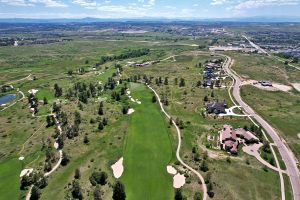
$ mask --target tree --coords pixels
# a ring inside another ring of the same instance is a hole
[[[184,199],[182,194],[181,189],[176,189],[175,194],[174,200],[175,199],[176,200],[183,200]]]
[[[196,192],[194,196],[194,200],[202,200],[202,196],[200,192]]]
[[[72,196],[77,199],[83,199],[83,198],[80,185],[78,181],[79,180],[73,180],[72,187]]]
[[[38,200],[40,196],[40,192],[38,187],[34,185],[33,186],[31,190],[31,193],[30,200]]]
[[[98,111],[98,115],[103,115],[104,114],[103,107],[99,107]]]
[[[226,159],[227,162],[230,163],[231,163],[231,158],[228,156]]]
[[[213,198],[214,194],[213,189],[213,185],[210,181],[207,186],[207,193],[210,198]]]
[[[152,98],[152,103],[156,103],[157,101],[157,99],[155,95],[153,95]]]
[[[60,135],[58,136],[56,141],[58,145],[58,149],[62,149],[64,145],[64,141],[62,135]]]
[[[86,134],[84,137],[83,143],[84,141],[84,144],[88,144],[89,142],[88,136]]]
[[[54,125],[53,118],[53,117],[48,115],[46,118],[47,123],[46,127],[49,127]]]
[[[59,97],[62,96],[62,88],[59,87],[57,83],[54,84],[54,88],[55,94],[54,95],[55,97]]]
[[[108,123],[108,119],[107,118],[103,118],[102,122],[103,126],[106,126]]]
[[[180,87],[184,87],[185,85],[185,80],[182,78],[180,78],[179,88]]]
[[[80,171],[77,167],[75,170],[74,178],[76,179],[80,179],[81,176]]]
[[[62,166],[66,166],[70,160],[69,156],[64,152],[62,152],[62,159],[61,164]]]
[[[43,100],[44,105],[47,105],[48,103],[48,101],[46,97],[44,97]]]
[[[47,172],[51,171],[52,169],[52,165],[50,161],[51,160],[49,160],[45,162],[44,167],[44,171]]]
[[[94,191],[93,196],[94,196],[94,200],[101,200],[102,199],[101,196],[101,191],[99,185],[97,185]]]
[[[165,77],[164,84],[164,85],[168,85],[168,77]]]
[[[200,170],[204,172],[208,171],[209,169],[207,164],[205,160],[202,160],[200,167]]]
[[[125,190],[124,185],[120,182],[119,181],[114,185],[113,192],[113,197],[112,195],[113,200],[125,200],[126,198]]]
[[[123,106],[122,108],[122,112],[123,114],[127,114],[128,113],[129,107],[127,106]]]
[[[208,184],[211,180],[211,172],[208,172],[205,177],[205,183]]]
[[[203,102],[207,102],[208,100],[208,96],[205,96],[203,100],[205,101]]]
[[[104,185],[108,182],[107,181],[108,176],[106,172],[93,172],[90,177],[89,179],[91,184],[94,186],[96,186],[98,184]]]
[[[99,123],[98,128],[99,130],[103,130],[104,128],[102,121],[100,122]]]
[[[74,123],[75,125],[79,125],[81,122],[81,116],[79,112],[77,111],[75,111],[74,116],[75,116]]]

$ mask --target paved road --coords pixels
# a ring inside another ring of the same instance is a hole
[[[238,76],[233,72],[232,72],[230,68],[231,66],[231,58],[227,56],[228,61],[224,66],[224,68],[229,75],[233,77],[235,81],[232,94],[239,105],[242,106],[246,113],[252,116],[263,128],[269,135],[272,139],[276,145],[284,162],[286,166],[288,175],[291,183],[293,192],[294,200],[300,200],[300,176],[299,171],[297,167],[297,161],[293,153],[287,146],[280,137],[276,130],[271,126],[249,106],[242,100],[240,93],[240,87],[242,82],[239,76]]]
[[[195,170],[184,162],[181,158],[180,156],[181,142],[181,134],[180,130],[176,124],[174,120],[172,120],[172,122],[176,129],[178,137],[178,144],[176,152],[176,156],[178,161],[184,166],[194,173],[195,174],[196,174],[199,179],[200,179],[203,191],[203,200],[205,200],[208,198],[207,191],[207,187],[204,180],[203,176],[197,171]],[[148,84],[148,88],[152,90],[156,96],[162,111],[167,117],[169,119],[171,118],[169,114],[165,111],[163,105],[159,96],[155,90],[151,87]]]

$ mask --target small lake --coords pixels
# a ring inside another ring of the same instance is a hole
[[[0,96],[0,105],[5,104],[15,99],[17,96],[16,94],[6,94],[8,95]]]

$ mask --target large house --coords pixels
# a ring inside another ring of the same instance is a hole
[[[244,140],[246,144],[251,144],[260,142],[259,141],[259,139],[252,133],[251,132],[244,129],[243,128],[233,129],[233,127],[229,125],[224,125],[222,130],[218,133],[220,133],[220,141],[221,149],[225,150],[231,153],[232,154],[237,154],[238,150],[238,146],[242,140]]]
[[[219,114],[223,113],[226,114],[227,105],[226,102],[215,102],[211,103],[208,103],[206,107],[206,110],[208,114]]]

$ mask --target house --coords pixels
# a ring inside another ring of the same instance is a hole
[[[243,128],[233,129],[233,127],[229,125],[224,125],[222,130],[219,132],[220,136],[220,141],[221,149],[222,149],[231,153],[232,154],[237,154],[238,150],[239,143],[244,141],[247,144],[259,143],[259,139],[252,133],[251,132],[244,129]]]
[[[224,125],[222,130],[220,132],[220,139],[221,149],[223,149],[230,152],[232,154],[237,154],[238,147],[239,143],[237,135],[235,131],[236,130],[233,130],[232,126],[228,125]]]
[[[212,103],[208,103],[206,107],[207,112],[210,114],[214,113],[215,114],[219,114],[224,113],[224,114],[226,113],[225,109],[227,109],[227,105],[226,102],[214,102]]]
[[[204,88],[205,87],[210,87],[213,83],[214,82],[210,79],[204,79],[202,84]]]
[[[258,143],[259,141],[259,140],[254,134],[249,131],[246,130],[242,128],[239,128],[235,130],[237,135],[241,138],[245,140],[245,143],[249,144]]]

